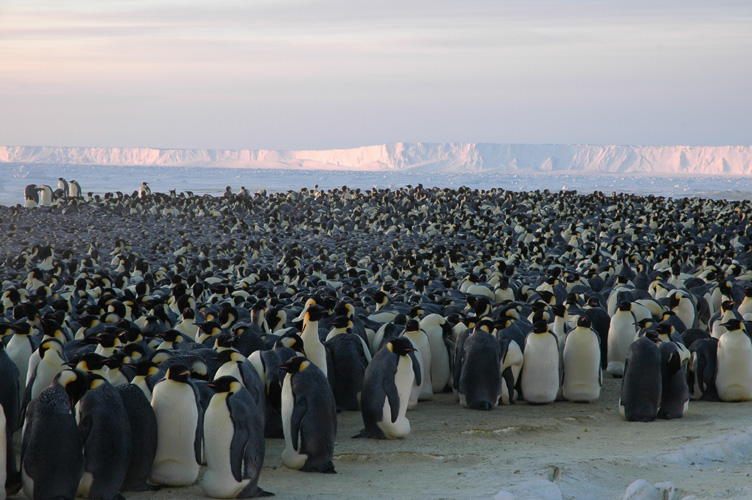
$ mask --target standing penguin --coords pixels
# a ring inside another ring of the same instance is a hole
[[[43,390],[39,397],[31,401],[27,410],[22,442],[21,457],[22,477],[24,494],[29,498],[51,499],[56,498],[74,500],[84,469],[84,461],[82,439],[73,411],[74,405],[86,390],[86,375],[76,370],[65,370],[56,376],[51,386]]]
[[[364,374],[369,362],[370,354],[367,350],[362,339],[354,333],[347,332],[335,336],[326,341],[325,345],[331,356],[333,373],[330,380],[338,410],[350,410],[357,411],[360,407],[360,401]]]
[[[120,490],[126,475],[130,459],[130,429],[125,408],[116,388],[101,376],[89,373],[88,378],[88,390],[78,403],[78,421],[83,445],[85,464],[83,477],[78,487],[78,496],[86,498],[112,500],[121,498]]]
[[[743,323],[737,319],[733,319],[723,324],[728,330],[718,339],[716,386],[719,398],[723,401],[745,401],[752,400],[752,342],[746,332]]]
[[[0,490],[5,492],[6,486],[20,485],[16,463],[16,456],[12,445],[13,435],[20,425],[20,407],[18,381],[18,369],[15,364],[7,355],[4,344],[0,338],[0,406],[4,416],[5,423],[0,432],[0,439],[5,441],[6,447],[0,451],[0,460],[3,466],[0,472],[5,479],[0,484]],[[9,491],[14,488],[7,488]],[[12,490],[11,494],[16,492]]]
[[[421,319],[420,324],[420,328],[425,332],[428,337],[431,355],[431,380],[432,388],[434,393],[440,393],[446,388],[450,378],[449,354],[446,346],[445,339],[451,332],[451,326],[442,315],[434,313],[428,315]]]
[[[567,334],[564,346],[563,357],[563,373],[562,388],[563,396],[570,401],[586,402],[598,400],[602,384],[600,340],[599,336],[591,327],[591,320],[585,316],[580,316],[577,321],[577,326]]]
[[[38,187],[34,184],[30,184],[25,187],[24,194],[24,199],[25,201],[24,206],[27,208],[32,208],[36,207],[39,203],[39,194]]]
[[[674,342],[662,342],[659,346],[661,357],[661,376],[662,384],[661,401],[657,417],[663,419],[681,418],[688,408],[689,400],[689,393],[686,374],[686,358],[684,353],[688,353],[687,349],[682,349]]]
[[[149,490],[153,487],[146,482],[156,453],[158,439],[156,415],[148,399],[140,388],[133,384],[123,384],[115,387],[121,397],[127,416],[130,432],[130,459],[122,486],[120,491],[140,491]]]
[[[430,377],[431,353],[429,341],[427,335],[420,328],[419,321],[411,319],[406,322],[404,331],[402,335],[410,340],[416,350],[416,359],[417,359],[421,376],[414,381],[410,397],[410,402],[407,409],[414,409],[417,405],[418,401],[428,400],[432,398],[433,392]]]
[[[319,321],[327,314],[325,309],[321,306],[317,305],[312,305],[304,311],[303,324],[300,336],[303,341],[303,348],[308,358],[312,362],[327,376],[328,371],[327,366],[327,358],[326,351],[321,341],[318,330]]]
[[[463,345],[464,354],[461,373],[459,379],[459,397],[461,406],[481,410],[490,410],[497,405],[502,391],[501,346],[496,337],[491,333],[483,329],[476,329],[468,336]]]
[[[657,332],[649,331],[630,345],[625,358],[621,392],[619,403],[619,410],[622,417],[629,421],[638,421],[647,422],[655,420],[660,405],[662,393],[661,362],[661,353],[657,345],[658,337]]]
[[[278,368],[286,373],[283,381],[281,406],[283,430],[286,444],[282,454],[283,464],[290,468],[308,472],[336,473],[332,460],[336,435],[337,421],[335,399],[325,374],[310,360],[302,356],[295,356]]]
[[[165,378],[154,386],[151,402],[157,419],[158,444],[154,461],[149,476],[150,483],[172,486],[185,486],[193,484],[197,479],[200,467],[201,451],[202,412],[198,390],[190,380],[190,371],[185,365],[175,364],[168,369]]]
[[[621,302],[611,318],[607,339],[608,351],[608,358],[607,373],[617,378],[623,376],[624,368],[624,361],[630,345],[635,340],[638,330],[634,316],[632,312],[632,306],[630,302]]]
[[[365,428],[355,438],[397,439],[406,437],[410,431],[410,423],[406,416],[408,401],[414,378],[420,376],[414,354],[415,349],[410,341],[402,336],[390,340],[375,354],[364,375],[363,388],[361,399],[361,410]]]
[[[690,358],[688,365],[688,382],[690,393],[694,399],[709,401],[720,401],[716,387],[717,355],[718,338],[707,338],[697,339],[689,346]]]
[[[75,180],[71,180],[69,186],[69,197],[75,199],[82,198],[82,189],[79,183]]]
[[[560,384],[559,350],[557,337],[549,331],[547,321],[539,320],[534,323],[532,332],[527,337],[525,342],[524,355],[521,377],[521,389],[523,397],[527,402],[535,404],[545,404],[555,401]]]
[[[263,464],[265,449],[263,416],[247,389],[233,376],[223,376],[216,379],[208,385],[216,391],[206,410],[204,420],[205,451],[207,468],[200,485],[206,495],[216,498],[245,498],[273,495],[258,487],[258,480]]]
[[[139,189],[139,198],[143,198],[147,197],[151,194],[151,190],[148,185],[146,181],[143,181]]]

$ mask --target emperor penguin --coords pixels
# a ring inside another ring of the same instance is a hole
[[[228,375],[217,378],[209,385],[215,392],[206,409],[204,419],[204,447],[207,467],[201,482],[201,489],[208,496],[215,498],[247,498],[273,495],[257,486],[263,464],[265,449],[263,414],[259,409],[247,389],[234,377]]]
[[[37,185],[33,184],[25,186],[24,195],[24,206],[27,208],[33,208],[39,205],[39,191]]]
[[[303,341],[303,348],[309,360],[312,362],[327,376],[328,371],[327,364],[327,354],[319,336],[318,327],[319,322],[327,313],[323,307],[318,305],[312,305],[305,310],[303,317],[303,326],[300,336]]]
[[[0,500],[6,500],[6,488],[7,466],[8,461],[7,452],[7,445],[9,441],[7,438],[7,426],[4,408],[0,405]],[[10,439],[11,447],[13,446],[12,441]]]
[[[75,404],[85,392],[87,386],[86,375],[76,370],[64,370],[57,375],[51,385],[29,404],[22,438],[21,459],[22,478],[24,494],[29,498],[57,498],[74,499],[84,471],[83,443],[73,410]]]
[[[165,378],[154,386],[151,401],[157,420],[158,443],[154,460],[149,476],[149,481],[155,484],[171,486],[185,486],[193,484],[198,477],[201,459],[202,410],[198,390],[189,379],[191,372],[185,365],[175,364],[168,369]]]
[[[279,367],[285,374],[283,381],[281,407],[283,430],[285,441],[285,447],[282,454],[282,462],[288,468],[311,472],[336,473],[332,462],[336,437],[337,421],[335,399],[325,374],[310,360],[303,356],[295,356]]]
[[[639,330],[636,324],[635,318],[632,312],[632,304],[629,302],[621,302],[611,318],[607,339],[608,345],[607,355],[608,359],[607,373],[614,377],[619,377],[623,376],[624,368],[624,361],[630,345],[635,339]]]
[[[130,434],[130,458],[126,474],[120,491],[140,491],[149,490],[153,487],[146,482],[156,453],[158,439],[156,415],[149,400],[141,389],[135,385],[131,383],[114,386],[119,394],[126,412]]]
[[[40,197],[39,206],[48,206],[52,204],[52,189],[49,185],[43,184],[39,186]]]
[[[120,491],[129,465],[131,440],[127,414],[121,398],[114,386],[101,376],[88,373],[88,390],[79,401],[77,418],[83,444],[85,466],[83,476],[78,489],[78,496],[95,499],[121,499]]]
[[[681,418],[688,408],[689,402],[689,393],[686,372],[686,363],[688,359],[684,354],[690,351],[680,349],[676,342],[663,342],[658,346],[661,354],[661,371],[662,389],[660,406],[657,413],[657,418],[667,419]]]
[[[70,196],[69,195],[69,185],[67,181],[62,177],[58,177],[58,189],[62,192],[64,197]]]
[[[724,324],[728,331],[722,334],[718,341],[717,356],[717,363],[716,386],[719,398],[723,401],[747,401],[752,400],[752,342],[747,334],[743,323],[737,319],[732,319]]]
[[[405,329],[402,335],[410,340],[416,350],[419,369],[421,376],[415,380],[411,392],[410,401],[408,405],[408,410],[413,409],[417,406],[418,401],[430,400],[433,394],[430,378],[431,353],[429,341],[427,335],[420,328],[419,322],[415,319],[411,319],[406,322]]]
[[[21,424],[20,417],[20,411],[19,390],[17,382],[18,378],[18,370],[15,364],[7,355],[4,344],[0,338],[0,411],[4,420],[4,424],[0,430],[0,439],[5,445],[0,451],[0,474],[3,478],[0,482],[0,497],[7,489],[9,494],[15,493],[20,485],[16,462],[16,457],[13,444],[13,435]]]
[[[361,412],[365,428],[353,438],[397,439],[406,437],[411,430],[410,423],[406,416],[407,406],[414,378],[420,376],[415,359],[415,348],[407,338],[398,337],[388,340],[383,347],[377,351],[365,372],[361,400]]]
[[[149,184],[145,181],[140,185],[139,190],[139,198],[143,198],[147,197],[151,194],[151,190],[148,185]]]
[[[79,183],[75,180],[71,180],[69,186],[69,197],[75,199],[79,199],[83,197],[82,193],[82,189]]]
[[[476,328],[466,339],[463,345],[463,357],[458,389],[461,406],[479,410],[490,410],[498,405],[502,392],[501,347],[498,339],[491,333],[481,328]]]
[[[346,332],[334,336],[325,342],[325,346],[331,356],[332,370],[330,381],[338,410],[349,410],[356,411],[360,409],[360,401],[364,374],[370,360],[370,353],[362,338],[351,332]]]
[[[439,393],[444,391],[447,387],[450,377],[450,361],[449,354],[445,340],[451,335],[451,325],[444,317],[436,313],[431,313],[422,318],[420,322],[420,328],[426,333],[429,343],[431,356],[430,373],[432,389],[434,393]]]
[[[707,338],[697,339],[689,345],[690,357],[688,364],[688,374],[687,378],[690,394],[695,399],[709,401],[720,401],[716,387],[716,383],[718,340],[717,338]]]
[[[660,341],[656,332],[650,331],[643,336],[634,341],[629,347],[625,358],[619,407],[620,414],[628,421],[637,421],[648,422],[656,419],[662,395],[661,360],[661,352],[656,343]]]
[[[579,402],[591,402],[598,399],[602,385],[602,373],[600,355],[600,339],[597,333],[592,328],[590,319],[585,316],[580,316],[577,321],[577,326],[566,335],[563,354],[563,369],[562,394],[567,400]]]
[[[737,312],[744,317],[746,315],[752,313],[752,287],[748,286],[743,288],[744,298],[739,306]]]
[[[548,328],[546,320],[537,320],[533,325],[533,330],[526,338],[524,350],[524,358],[521,375],[521,389],[523,398],[529,403],[536,404],[545,404],[555,401],[560,385],[560,373],[558,339]]]

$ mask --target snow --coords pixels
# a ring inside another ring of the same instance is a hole
[[[548,171],[573,172],[706,174],[725,174],[744,175],[752,173],[752,146],[661,146],[498,144],[476,143],[394,143],[344,149],[283,151],[261,150],[125,148],[28,146],[0,146],[0,163],[32,164],[145,166],[186,167],[310,169],[325,170],[390,171],[418,170],[437,172],[544,172]]]

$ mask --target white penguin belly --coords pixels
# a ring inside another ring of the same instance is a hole
[[[238,482],[232,474],[230,452],[234,429],[227,406],[225,397],[218,397],[214,396],[206,411],[204,422],[204,448],[207,464],[207,468],[202,478],[201,487],[206,495],[215,498],[234,498],[249,484],[250,478]]]
[[[618,311],[614,316],[611,321],[608,334],[607,355],[608,361],[607,372],[611,375],[621,377],[624,371],[624,363],[629,347],[634,340],[637,331],[634,325],[634,316],[630,313]]]
[[[597,340],[593,335],[589,343],[587,338],[577,338],[570,335],[564,349],[563,357],[564,363],[564,378],[562,388],[563,397],[571,401],[594,401],[598,399],[601,390],[600,379],[600,352]]]
[[[84,473],[81,480],[80,480],[77,492],[77,496],[85,498],[88,498],[93,481],[93,474],[85,470]]]
[[[521,390],[526,401],[533,403],[549,403],[554,401],[557,395],[559,387],[559,358],[558,343],[553,335],[547,334],[548,336],[545,340],[528,342],[524,354],[521,378]]]
[[[196,460],[194,448],[194,443],[198,417],[194,393],[191,385],[175,382],[167,379],[155,386],[152,398],[152,405],[156,415],[159,436],[155,458],[148,478],[153,483],[171,486],[181,486],[193,484],[197,478],[200,467]]]
[[[283,383],[281,398],[281,416],[285,443],[285,447],[282,453],[282,462],[286,467],[294,469],[300,469],[305,463],[308,458],[307,455],[299,453],[294,448],[291,433],[291,420],[294,404],[294,398],[292,391],[290,379],[292,377],[287,373]],[[298,435],[297,449],[300,450],[300,440]]]
[[[743,401],[752,400],[752,344],[744,333],[735,331],[724,333],[719,342],[717,360],[718,371],[716,377],[716,386],[720,399],[724,401]]]
[[[395,375],[395,383],[399,398],[399,406],[398,417],[395,423],[391,421],[391,406],[387,397],[385,399],[381,421],[376,423],[388,439],[396,439],[403,438],[409,434],[411,429],[410,423],[406,416],[410,394],[413,385],[414,377],[412,363],[412,359],[401,355]]]

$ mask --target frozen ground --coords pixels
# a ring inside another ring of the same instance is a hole
[[[310,170],[280,170],[241,168],[85,166],[36,164],[28,165],[0,163],[0,204],[11,205],[23,202],[23,188],[29,184],[48,184],[55,190],[58,177],[77,180],[85,193],[100,194],[119,191],[130,193],[137,190],[142,181],[147,181],[154,192],[166,192],[171,189],[182,191],[190,190],[197,194],[220,195],[229,184],[235,192],[243,185],[252,192],[262,189],[269,191],[298,190],[303,187],[312,188],[316,185],[323,189],[346,185],[353,188],[396,188],[408,185],[434,186],[455,188],[465,186],[476,189],[487,189],[495,187],[516,191],[526,191],[535,189],[592,191],[637,193],[677,197],[692,196],[735,199],[752,197],[752,177],[740,176],[687,176],[671,174],[616,174],[579,172],[565,173],[434,172],[419,170],[394,171]]]

